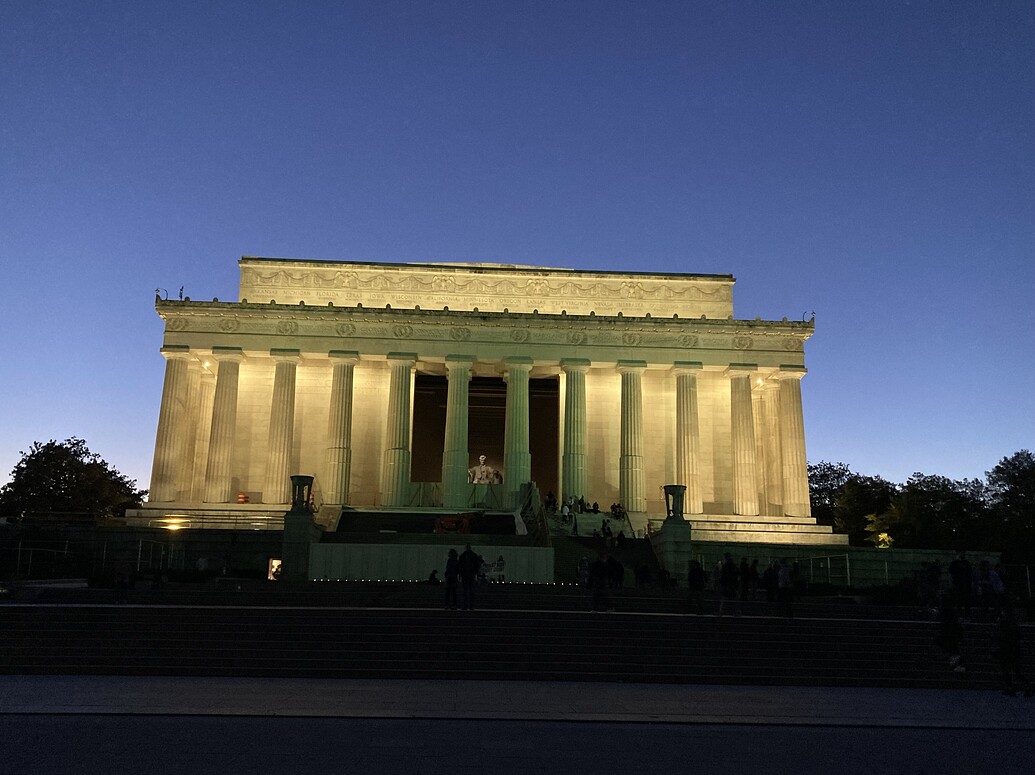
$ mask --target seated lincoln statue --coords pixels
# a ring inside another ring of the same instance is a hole
[[[468,470],[468,482],[475,484],[487,484],[502,483],[502,476],[493,467],[486,465],[486,456],[483,454],[479,456],[479,464],[473,467]]]

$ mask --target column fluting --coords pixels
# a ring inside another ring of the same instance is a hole
[[[700,440],[698,399],[697,390],[697,376],[703,365],[698,362],[676,362],[675,366],[676,382],[676,482],[686,485],[685,506],[685,513],[698,514],[703,513],[703,498],[699,472]]]
[[[505,491],[509,494],[511,502],[515,502],[520,491],[521,485],[531,480],[531,459],[529,443],[529,374],[532,364],[532,359],[523,357],[504,358],[505,378],[507,385],[505,414],[504,475]]]
[[[348,504],[351,472],[351,446],[355,365],[359,362],[359,353],[354,351],[330,351],[329,355],[332,365],[332,378],[325,464],[325,502],[334,505]]]
[[[731,435],[734,509],[734,513],[740,515],[758,515],[758,488],[755,433],[752,406],[751,381],[755,373],[754,367],[737,369],[731,367],[728,372],[730,380],[731,412]]]
[[[642,361],[619,361],[617,369],[621,376],[621,420],[620,443],[619,480],[621,502],[629,513],[646,513],[646,491],[643,455],[643,430],[642,375],[646,368],[646,363]]]
[[[296,349],[271,349],[270,356],[275,362],[274,384],[271,402],[263,499],[264,504],[288,504],[291,497],[291,456],[294,426],[296,375],[301,353]]]
[[[410,487],[410,470],[411,456],[410,443],[412,371],[416,363],[417,355],[410,353],[389,353],[387,359],[391,370],[385,442],[382,471],[382,505],[393,506],[406,505]]]
[[[444,445],[442,463],[442,480],[444,505],[451,508],[461,508],[467,506],[469,455],[468,445],[469,427],[469,386],[474,356],[450,355],[445,358],[448,378]]]
[[[808,482],[808,476],[800,380],[805,374],[805,369],[780,371],[780,433],[782,448],[783,470],[783,505],[784,513],[791,516],[811,516]]]
[[[232,500],[232,460],[236,430],[239,376],[243,352],[240,347],[214,347],[212,357],[218,363],[212,415],[204,501],[208,503],[226,503]]]
[[[182,461],[183,439],[186,432],[185,423],[185,411],[188,388],[188,360],[191,354],[187,345],[167,345],[160,350],[166,360],[166,364],[149,493],[149,502],[170,502],[175,500],[177,495],[178,471]]]
[[[583,359],[565,359],[560,362],[565,378],[562,472],[561,502],[566,502],[569,497],[579,498],[587,495],[585,462],[586,458],[587,411],[586,400],[586,374],[590,366],[590,361]]]

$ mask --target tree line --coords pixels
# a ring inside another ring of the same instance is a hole
[[[868,476],[852,471],[847,464],[822,461],[808,466],[812,514],[821,524],[831,525],[838,532],[847,534],[852,545],[905,548],[959,550],[984,550],[1001,552],[1005,562],[1035,562],[1035,456],[1029,450],[1020,450],[1002,460],[981,479],[954,480],[943,476],[914,473],[905,483],[897,484],[878,476]]]

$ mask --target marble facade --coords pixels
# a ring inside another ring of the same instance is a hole
[[[473,447],[470,387],[477,378],[503,378],[501,454],[488,462],[501,472],[504,491],[511,499],[534,470],[530,433],[543,433],[530,403],[530,385],[555,384],[555,466],[538,487],[608,505],[620,501],[638,522],[665,515],[663,484],[686,484],[685,518],[694,521],[789,517],[810,523],[800,379],[805,375],[804,344],[814,331],[812,322],[733,319],[733,276],[582,271],[493,264],[384,264],[243,257],[239,301],[156,300],[156,310],[166,325],[162,350],[166,365],[149,499],[140,515],[274,514],[288,502],[290,474],[314,474],[323,505],[407,507],[420,503],[460,509],[470,504],[469,471],[484,451]],[[413,482],[414,390],[423,375],[443,382],[444,432],[430,442],[442,461],[440,482]]]

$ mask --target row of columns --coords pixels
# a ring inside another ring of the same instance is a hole
[[[236,424],[241,348],[213,347],[216,375],[203,374],[186,346],[166,346],[161,350],[167,361],[151,482],[151,502],[173,501],[196,481],[195,470],[205,470],[201,501],[223,504],[233,499],[231,465]],[[758,366],[734,363],[729,369],[734,512],[752,516],[777,507],[785,514],[807,516],[809,508],[799,369],[778,371],[776,381],[766,380],[759,392],[752,389]],[[389,353],[390,378],[385,448],[382,461],[382,505],[405,505],[409,496],[411,389],[416,353]],[[265,503],[286,504],[290,499],[290,466],[294,422],[296,373],[300,351],[276,348],[269,353],[276,362],[263,495]],[[646,361],[618,361],[621,382],[619,484],[621,501],[630,513],[646,512],[642,384]],[[474,356],[452,354],[445,359],[448,376],[445,438],[442,463],[444,505],[464,507],[468,496],[468,399]],[[355,351],[330,351],[333,369],[325,466],[325,501],[337,504],[346,503],[350,476],[354,368],[360,357]],[[703,364],[696,362],[674,363],[676,382],[676,480],[686,486],[685,511],[692,514],[704,511],[698,463],[701,450],[696,380]],[[529,438],[529,375],[533,361],[527,357],[510,357],[503,361],[507,388],[504,449],[505,485],[512,499],[531,477]],[[586,495],[586,375],[591,363],[580,358],[561,361],[565,384],[561,497]],[[187,497],[196,501],[198,493],[190,490]],[[197,428],[187,420],[198,417]]]

